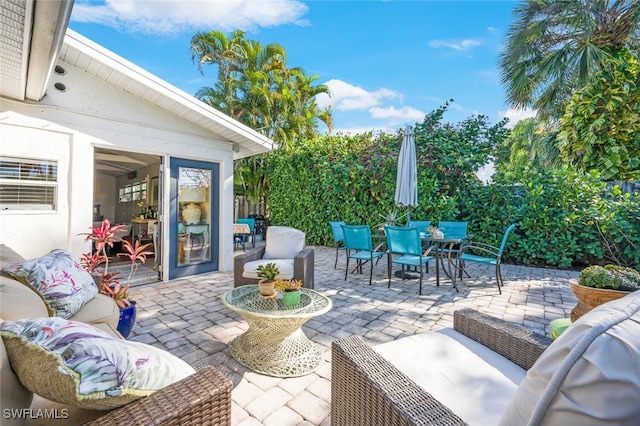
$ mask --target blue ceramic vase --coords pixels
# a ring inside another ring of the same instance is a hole
[[[118,321],[117,331],[126,339],[130,334],[132,330],[135,323],[136,315],[136,302],[131,300],[131,305],[127,307],[120,310],[119,323]]]

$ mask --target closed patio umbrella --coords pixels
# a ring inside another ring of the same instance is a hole
[[[417,173],[415,141],[412,126],[405,126],[403,141],[399,152],[396,187],[395,198],[395,203],[399,206],[408,207],[407,219],[407,223],[410,219],[410,208],[418,206]]]

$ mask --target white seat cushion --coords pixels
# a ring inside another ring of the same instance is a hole
[[[264,259],[292,259],[305,248],[305,233],[292,227],[278,226],[271,226],[267,228],[266,239],[265,252],[263,256]]]
[[[496,425],[514,393],[526,374],[525,370],[500,355],[477,342],[451,329],[443,329],[438,331],[415,335],[372,347],[380,355],[413,380],[417,384],[470,425]]]
[[[541,356],[529,371],[501,419],[501,425],[527,424],[599,426],[604,424],[619,425],[637,425],[640,421],[640,291],[636,291],[620,299],[602,304],[581,317],[562,333]]]
[[[293,259],[259,259],[259,260],[248,262],[244,265],[243,276],[245,278],[258,279],[258,266],[270,263],[275,263],[279,270],[279,274],[275,279],[293,279],[294,275],[294,263]]]

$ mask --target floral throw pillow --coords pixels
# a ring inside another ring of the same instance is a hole
[[[146,344],[117,339],[89,325],[56,317],[48,317],[0,323],[0,332],[8,354],[11,366],[27,389],[50,400],[87,409],[106,410],[122,406],[156,391],[194,373],[194,369],[182,360],[167,352]]]
[[[69,252],[57,248],[45,256],[20,262],[2,269],[2,273],[30,287],[40,295],[48,309],[49,315],[65,318],[69,318],[79,311],[84,304],[95,297],[98,292],[98,288],[90,274],[84,270]]]

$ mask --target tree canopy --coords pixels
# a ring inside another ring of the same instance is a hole
[[[197,62],[202,74],[206,65],[217,65],[217,80],[213,87],[203,87],[195,94],[199,99],[251,127],[285,148],[296,139],[312,137],[318,134],[319,123],[324,123],[331,131],[332,121],[330,109],[320,109],[315,101],[315,95],[330,92],[326,85],[314,84],[319,77],[307,75],[301,67],[288,68],[286,62],[286,51],[281,45],[274,43],[263,46],[257,41],[246,39],[244,31],[236,30],[228,35],[220,31],[198,32],[191,39],[192,59]]]

